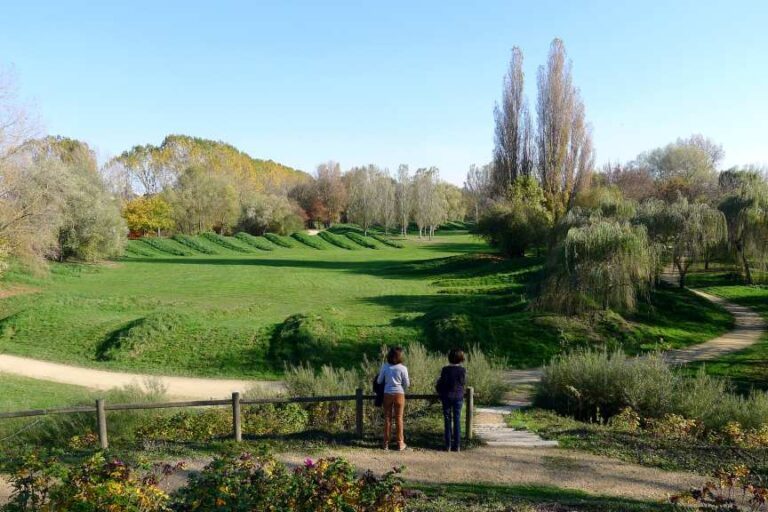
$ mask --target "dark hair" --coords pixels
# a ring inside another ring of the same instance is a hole
[[[464,351],[458,348],[454,348],[450,350],[448,355],[448,359],[451,364],[459,364],[464,362],[465,358]]]
[[[389,350],[387,357],[387,361],[390,365],[394,365],[399,364],[403,362],[403,347],[394,347]]]

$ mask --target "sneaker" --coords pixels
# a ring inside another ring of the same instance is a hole
[[[405,444],[402,445],[398,447],[399,451],[405,451],[407,449],[407,445]]]

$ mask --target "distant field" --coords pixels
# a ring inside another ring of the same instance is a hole
[[[563,349],[597,343],[636,352],[701,342],[730,328],[730,318],[722,310],[683,291],[668,288],[653,294],[653,304],[627,320],[613,314],[578,320],[532,313],[529,307],[530,286],[539,276],[542,262],[534,258],[503,260],[493,255],[485,243],[463,231],[442,231],[434,241],[397,240],[397,248],[372,237],[362,240],[337,232],[332,244],[316,236],[318,248],[310,247],[298,237],[275,238],[195,237],[130,242],[128,257],[109,265],[53,264],[50,278],[35,278],[12,271],[8,279],[40,291],[0,300],[0,351],[87,366],[162,374],[279,377],[285,362],[275,356],[276,331],[291,314],[304,313],[321,333],[334,340],[317,359],[351,367],[365,355],[376,357],[382,344],[407,344],[417,340],[438,351],[454,345],[478,345],[490,353],[507,358],[510,367],[538,366]],[[292,339],[304,340],[304,326],[290,324]],[[343,248],[349,241],[356,249]]]

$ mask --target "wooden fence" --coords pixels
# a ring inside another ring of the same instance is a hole
[[[97,399],[94,406],[80,406],[30,410],[0,413],[0,419],[29,417],[62,414],[87,413],[95,413],[100,446],[103,450],[108,448],[107,411],[141,410],[198,407],[232,406],[232,437],[237,443],[242,441],[241,405],[309,403],[356,401],[356,435],[362,439],[364,431],[364,402],[374,399],[375,395],[365,395],[362,388],[358,388],[353,395],[304,397],[264,399],[243,399],[238,391],[233,393],[231,399],[148,403],[134,404],[109,404],[103,399]],[[474,400],[474,389],[468,386],[465,397],[466,408],[465,421],[465,437],[472,440]],[[437,400],[439,396],[428,394],[406,394],[406,400]]]

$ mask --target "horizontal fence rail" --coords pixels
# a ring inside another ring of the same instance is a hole
[[[242,399],[239,392],[234,392],[231,399],[124,404],[109,404],[103,399],[97,399],[94,406],[79,406],[26,410],[0,413],[0,419],[20,418],[63,414],[96,413],[99,442],[102,449],[108,448],[107,411],[146,410],[159,409],[231,406],[233,413],[233,439],[239,443],[242,439],[242,429],[241,406],[267,404],[312,403],[355,401],[356,407],[356,435],[362,439],[364,431],[364,402],[375,399],[376,395],[364,394],[362,389],[358,388],[355,394],[349,395],[274,398],[258,399]],[[474,401],[474,389],[468,386],[465,396],[466,401],[465,432],[467,439],[472,439]],[[406,400],[423,400],[438,401],[440,396],[433,394],[408,394]]]

